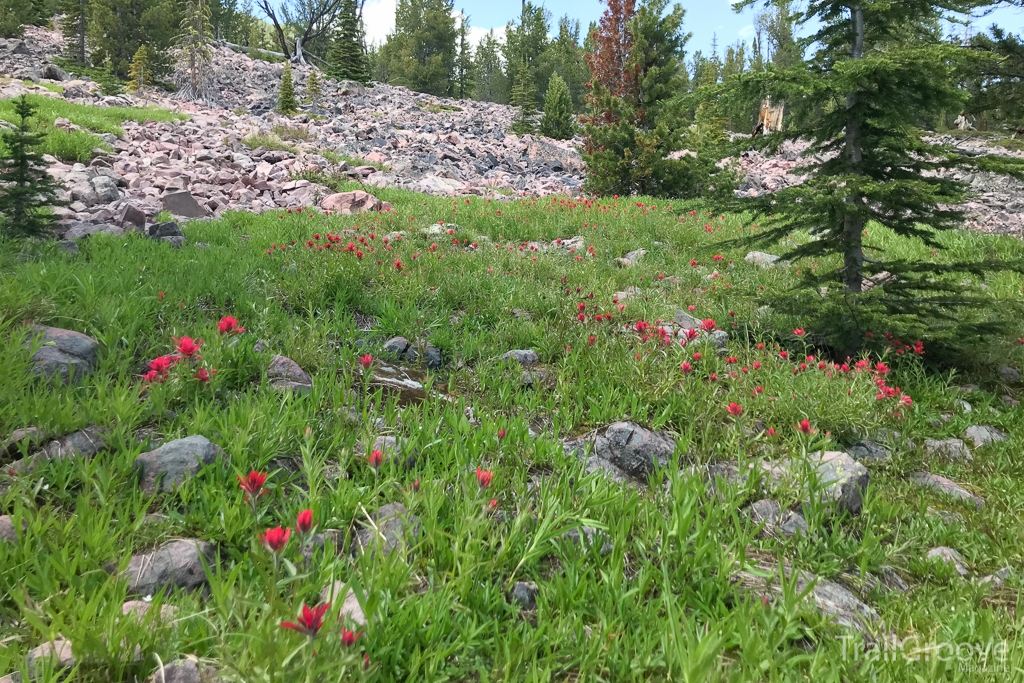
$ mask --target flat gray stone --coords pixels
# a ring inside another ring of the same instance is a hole
[[[392,355],[396,358],[402,357],[411,344],[406,338],[398,336],[400,337],[394,337],[385,342],[383,348],[384,352]]]
[[[200,434],[167,442],[155,450],[140,454],[134,463],[139,475],[140,488],[148,495],[171,492],[190,477],[195,475],[204,467],[214,464],[222,454],[221,448]]]
[[[107,234],[116,236],[120,236],[124,235],[124,229],[118,226],[103,224],[79,223],[70,228],[64,235],[64,240],[77,240],[87,238],[93,235],[100,234]]]
[[[1007,434],[995,427],[984,425],[972,425],[965,430],[964,435],[965,439],[972,442],[975,448],[980,448],[987,445],[998,442],[1003,442],[1008,440]]]
[[[923,447],[926,455],[954,462],[973,461],[973,455],[962,440],[953,438],[939,440],[935,439],[925,439]]]
[[[630,267],[636,265],[641,258],[648,252],[645,249],[641,248],[629,252],[622,257],[615,259],[616,264],[623,267]]]
[[[845,452],[827,451],[808,454],[806,464],[794,459],[762,464],[771,479],[779,481],[797,481],[803,478],[805,468],[811,470],[806,474],[811,474],[820,488],[818,495],[822,502],[834,503],[840,509],[855,515],[861,512],[864,494],[871,478],[867,469]],[[808,486],[812,481],[802,482]]]
[[[26,664],[30,679],[35,679],[38,670],[45,666],[44,661],[48,659],[48,666],[52,667],[50,671],[62,671],[75,667],[76,659],[72,651],[72,644],[61,637],[57,637],[52,641],[44,643],[29,651],[26,655]]]
[[[750,264],[759,266],[766,269],[774,268],[781,264],[781,257],[763,252],[755,251],[751,251],[744,257],[744,261]]]
[[[1009,382],[1019,382],[1021,378],[1021,372],[1016,368],[1006,365],[998,367],[997,372],[1002,380]]]
[[[0,542],[17,542],[19,534],[18,533],[12,517],[8,515],[0,516]]]
[[[591,526],[582,526],[576,529],[572,529],[559,536],[571,544],[581,548],[598,548],[598,544],[600,543],[598,551],[601,556],[610,554],[614,548],[614,544],[606,532]]]
[[[214,545],[197,539],[178,539],[170,542],[151,552],[135,555],[131,559],[127,568],[121,576],[128,581],[128,591],[130,595],[142,596],[153,595],[163,589],[173,589],[192,590],[205,586],[208,580],[202,563],[212,568],[216,559]]]
[[[51,327],[33,326],[33,332],[41,337],[42,346],[31,357],[32,373],[50,378],[59,378],[64,384],[71,380],[72,374],[78,380],[94,372],[98,362],[99,343],[87,335],[74,331]]]
[[[537,364],[539,361],[539,355],[533,349],[524,349],[520,350],[511,350],[502,355],[502,359],[509,360],[513,360],[522,366],[527,367]]]
[[[984,499],[967,491],[954,482],[942,476],[925,472],[913,472],[907,478],[914,484],[974,505],[978,509],[984,505]]]
[[[849,455],[859,462],[879,464],[887,461],[891,458],[891,454],[889,450],[873,441],[865,439],[857,442],[846,448]]]
[[[668,434],[647,429],[631,421],[612,423],[603,433],[597,436],[591,456],[611,465],[633,479],[645,482],[650,474],[669,465],[676,447],[675,441]]]
[[[267,371],[267,377],[271,386],[277,390],[288,391],[295,391],[301,393],[309,393],[312,388],[312,379],[293,359],[280,355],[274,355]]]
[[[175,215],[190,218],[203,218],[210,215],[209,211],[198,203],[198,202],[188,191],[180,191],[166,194],[161,199],[161,203],[164,209]]]
[[[149,226],[148,231],[149,237],[156,239],[179,238],[185,238],[177,222],[169,221],[165,222],[155,223]]]
[[[48,443],[40,450],[10,465],[18,473],[32,472],[36,467],[48,460],[67,460],[77,458],[91,458],[107,447],[107,430],[95,426],[91,426],[67,435]]]
[[[408,550],[411,540],[418,538],[420,531],[419,519],[416,515],[409,513],[401,503],[390,503],[381,507],[374,516],[373,526],[355,531],[353,549],[358,554],[376,549],[387,555],[397,549]]]
[[[951,548],[945,546],[942,546],[931,549],[925,556],[927,560],[938,560],[952,567],[961,577],[965,577],[969,572],[968,566],[959,552]]]
[[[350,587],[346,590],[344,582],[335,580],[332,584],[325,585],[320,594],[320,604],[336,604],[340,601],[342,602],[339,612],[339,620],[347,619],[359,626],[366,626],[367,620],[355,593]],[[345,596],[343,602],[341,598],[343,592]]]
[[[156,671],[147,679],[147,683],[201,683],[201,677],[199,669],[195,662],[187,658],[183,658],[166,664],[161,668]]]

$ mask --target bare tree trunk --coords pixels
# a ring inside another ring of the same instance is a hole
[[[844,284],[847,291],[858,293],[862,291],[864,258],[863,251],[863,231],[866,221],[859,213],[865,203],[865,198],[857,193],[844,199],[850,206],[844,217],[843,235],[844,247]],[[860,175],[863,160],[862,133],[861,123],[855,111],[858,104],[857,93],[852,93],[847,98],[847,118],[845,144],[848,172],[853,175]],[[852,40],[851,51],[851,59],[862,59],[865,34],[863,7],[859,4],[851,7]]]
[[[278,42],[282,52],[287,58],[291,57],[286,38],[282,27],[279,22],[273,9],[270,5],[268,0],[257,0],[257,5],[264,14],[270,19],[274,27]]]
[[[303,36],[296,36],[295,42],[294,59],[293,61],[305,65],[307,64],[305,60],[302,47],[303,41]]]

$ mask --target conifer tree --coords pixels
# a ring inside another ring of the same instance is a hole
[[[127,88],[129,92],[136,93],[148,86],[152,85],[152,76],[148,51],[145,45],[140,45],[133,58],[129,70],[129,77]]]
[[[179,55],[175,77],[178,87],[179,95],[187,99],[211,101],[214,96],[212,84],[213,80],[210,15],[210,8],[208,0],[186,0],[180,26],[181,32],[178,38]]]
[[[925,139],[919,124],[937,111],[956,111],[962,106],[965,95],[955,79],[957,66],[972,58],[967,48],[929,40],[893,40],[909,27],[935,21],[942,11],[966,11],[977,3],[972,0],[854,0],[816,0],[797,16],[797,24],[820,26],[809,42],[817,48],[809,63],[741,77],[744,82],[798,110],[786,132],[774,137],[811,140],[807,182],[752,201],[758,213],[777,216],[770,229],[759,235],[759,241],[776,241],[799,229],[807,229],[815,239],[790,251],[791,257],[839,254],[842,266],[821,269],[813,278],[815,284],[838,280],[848,294],[857,294],[875,285],[865,278],[885,272],[896,277],[885,286],[886,306],[893,312],[910,303],[919,313],[937,312],[959,294],[959,287],[934,279],[935,272],[963,269],[980,272],[979,264],[938,265],[892,259],[866,259],[865,227],[872,221],[901,236],[918,238],[934,248],[941,248],[938,233],[961,226],[965,215],[960,208],[968,187],[941,172],[966,166],[1013,171],[1011,163],[984,158],[964,159]],[[945,289],[947,296],[932,298],[924,292]]]
[[[509,102],[510,94],[508,81],[502,66],[500,54],[500,45],[492,29],[479,43],[475,52],[473,69],[476,79],[474,98],[481,101],[494,102],[505,104]]]
[[[320,82],[319,72],[314,68],[307,79],[305,91],[306,96],[305,100],[310,103],[314,110],[318,110],[322,94],[322,90]]]
[[[453,10],[453,0],[398,0],[396,9],[395,30],[388,38],[382,50],[382,56],[387,62],[386,68],[389,82],[408,87],[414,91],[449,97],[455,93],[456,87],[455,79],[458,48],[458,31]]]
[[[468,98],[472,92],[474,79],[473,58],[473,52],[469,42],[469,17],[462,11],[459,29],[459,50],[455,70],[455,96],[460,99]]]
[[[544,110],[540,123],[539,130],[540,134],[549,137],[562,140],[572,138],[578,129],[573,116],[572,102],[566,82],[555,72],[550,79],[545,97]]]
[[[511,104],[517,108],[516,116],[512,124],[511,129],[515,134],[522,135],[535,132],[536,128],[536,92],[533,75],[527,63],[522,61],[517,71],[515,84],[512,91]]]
[[[291,63],[287,60],[284,64],[279,90],[277,110],[282,115],[289,116],[297,112],[298,108],[294,90]]]
[[[370,82],[368,60],[365,52],[357,14],[358,10],[356,0],[343,0],[337,28],[326,59],[330,66],[327,73],[336,80],[353,80],[364,84]]]
[[[0,215],[3,219],[3,234],[12,237],[39,237],[53,225],[56,217],[45,209],[49,206],[62,204],[58,196],[59,185],[47,172],[48,164],[35,148],[42,142],[44,135],[30,131],[30,120],[36,109],[25,94],[14,101],[15,114],[20,118],[17,125],[0,133],[5,153],[0,160]]]
[[[59,6],[64,15],[60,27],[64,36],[68,39],[68,53],[74,61],[80,64],[86,64],[86,38],[91,5],[90,0],[61,0]]]

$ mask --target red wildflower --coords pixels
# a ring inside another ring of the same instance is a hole
[[[360,363],[363,368],[368,368],[372,365],[373,359],[372,354],[366,354],[360,357]]]
[[[163,300],[165,296],[164,292],[160,291],[162,292],[158,292],[157,297],[158,299],[162,301]]]
[[[506,430],[504,429],[499,429],[498,431],[497,438],[500,440],[505,438],[506,434]]]
[[[493,477],[492,471],[483,470],[479,465],[476,469],[476,476],[481,489],[486,488],[491,484]]]
[[[681,369],[684,373],[688,373],[692,371],[692,367],[690,363],[684,361],[681,365]]]
[[[197,340],[187,336],[185,336],[178,338],[171,338],[176,343],[178,352],[185,357],[191,357],[197,355],[199,350],[203,344],[202,340]]]
[[[313,515],[311,509],[306,509],[298,513],[296,521],[296,530],[299,534],[304,536],[311,531],[313,524]]]
[[[726,409],[729,414],[735,417],[739,417],[742,413],[743,410],[741,405],[734,402],[730,402]]]
[[[330,602],[310,608],[303,603],[302,612],[297,623],[289,622],[282,622],[281,627],[299,632],[304,634],[310,638],[314,638],[323,625],[323,617],[330,605]]]
[[[809,420],[804,419],[796,426],[797,430],[803,433],[810,434],[813,432]]]
[[[379,469],[383,460],[383,452],[378,449],[374,449],[368,457],[368,461],[371,466],[375,469]]]
[[[797,328],[792,331],[795,336],[802,337],[806,334],[806,331],[802,328]]]
[[[247,497],[251,500],[257,498],[265,493],[264,487],[268,474],[252,470],[245,478],[239,476],[237,477],[241,489],[245,492]]]
[[[344,645],[348,647],[353,646],[362,634],[362,632],[357,632],[349,630],[346,627],[342,626],[341,631],[341,640]]]
[[[712,319],[708,318],[701,322],[701,327],[704,331],[709,333],[714,331],[716,328],[716,322]]]
[[[260,537],[261,542],[265,549],[275,555],[279,553],[287,544],[290,537],[291,529],[278,526],[267,530]]]
[[[206,368],[200,368],[195,372],[194,378],[204,384],[209,382],[210,378],[210,374]]]
[[[489,510],[493,510],[497,509],[498,505],[499,505],[497,500],[495,499],[491,499],[488,504],[488,506]]]
[[[239,334],[245,331],[244,327],[240,327],[238,319],[233,316],[229,315],[223,317],[217,324],[218,329],[221,334]]]
[[[403,265],[401,261],[399,259],[395,259],[394,262],[394,266],[397,271],[401,271],[403,269]]]

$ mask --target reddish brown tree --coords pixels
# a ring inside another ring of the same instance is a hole
[[[588,85],[592,91],[594,84],[599,84],[616,97],[622,97],[635,92],[637,85],[637,68],[627,65],[633,42],[629,25],[635,14],[635,0],[606,0],[607,7],[591,37],[593,52],[587,54],[586,58],[592,75],[592,80]]]

